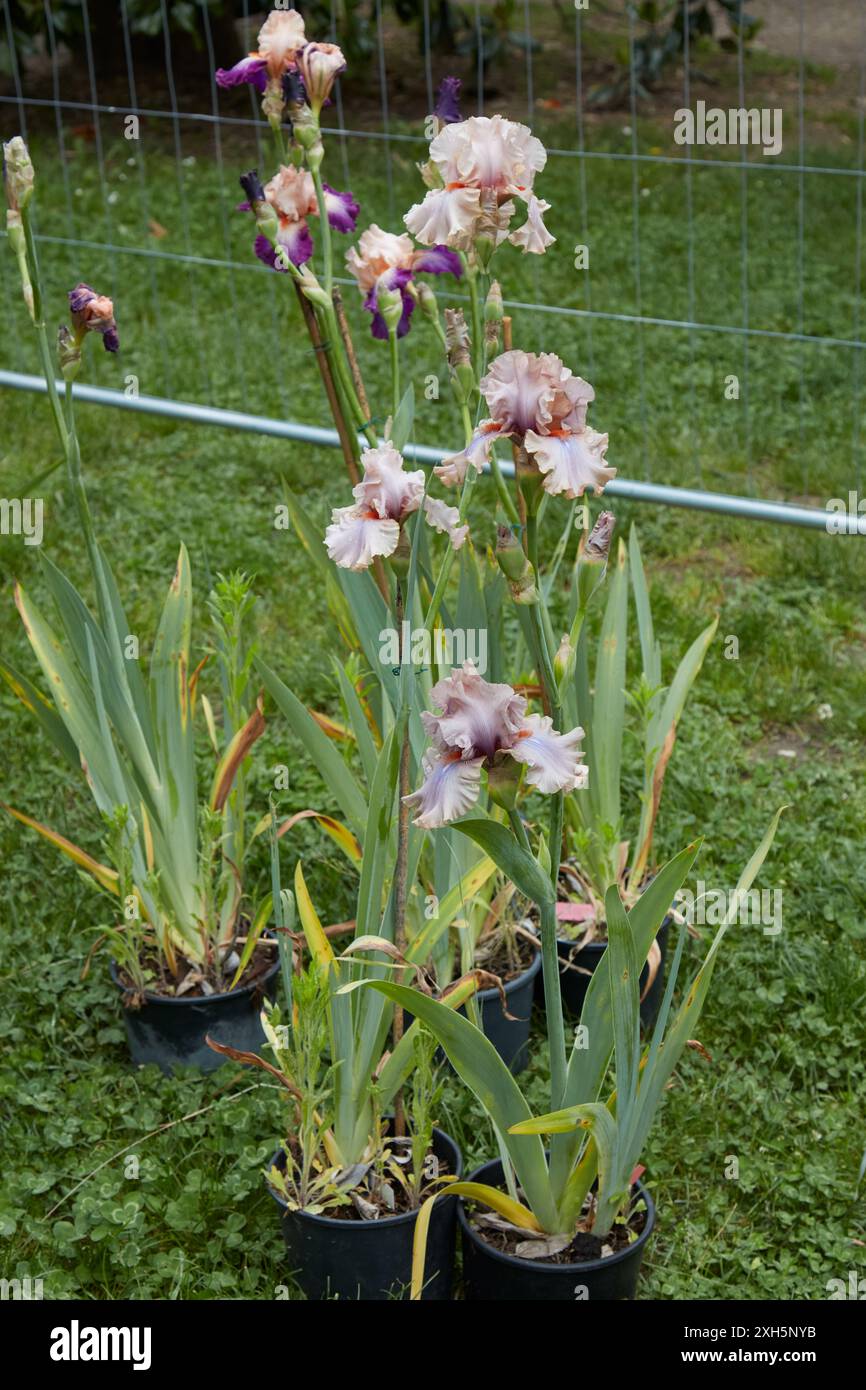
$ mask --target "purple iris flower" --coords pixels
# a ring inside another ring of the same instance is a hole
[[[256,209],[256,203],[266,202],[277,216],[276,246],[267,235],[260,234],[255,238],[254,248],[256,256],[272,269],[285,273],[288,269],[286,260],[299,267],[311,259],[315,248],[307,219],[319,212],[313,179],[308,171],[293,165],[281,167],[277,174],[263,188],[254,170],[240,179],[249,201],[240,205],[241,209]],[[324,183],[325,210],[330,225],[343,233],[354,231],[360,209],[351,192],[340,192]]]
[[[250,56],[238,62],[230,69],[217,69],[215,75],[217,85],[225,89],[232,88],[247,83],[252,85],[263,95],[267,86],[268,77],[266,59],[256,56]]]
[[[88,285],[82,282],[67,294],[76,336],[79,342],[83,339],[85,332],[98,332],[102,337],[105,350],[113,353],[119,350],[119,339],[112,300],[106,296],[100,295]]]
[[[362,233],[357,248],[352,248],[347,255],[347,267],[355,278],[364,297],[364,308],[372,315],[371,332],[375,338],[388,339],[387,325],[379,307],[378,298],[380,291],[400,291],[403,308],[397,331],[397,337],[406,336],[416,301],[407,290],[410,283],[418,273],[442,274],[449,273],[460,279],[462,270],[459,256],[444,245],[418,249],[407,234],[395,235],[373,224]]]

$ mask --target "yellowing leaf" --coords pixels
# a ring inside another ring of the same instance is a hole
[[[337,741],[354,741],[354,735],[351,730],[341,723],[326,715],[309,708],[309,713],[325,734]]]
[[[115,894],[119,892],[117,884],[118,876],[116,871],[94,859],[88,854],[66,838],[27,815],[0,801],[0,806],[20,822],[35,830],[59,849],[94,878],[103,888]]]
[[[359,865],[362,857],[361,847],[357,839],[345,825],[334,817],[310,809],[306,809],[290,817],[280,825],[276,838],[281,838],[299,822],[306,819],[315,819],[353,864]],[[260,827],[256,827],[257,833]]]
[[[295,893],[298,910],[304,932],[311,954],[320,966],[327,970],[334,960],[333,951],[312,903],[304,878],[301,861],[297,862],[295,874]]]

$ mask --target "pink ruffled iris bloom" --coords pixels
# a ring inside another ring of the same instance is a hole
[[[431,186],[423,201],[413,206],[403,219],[408,229],[424,246],[441,243],[456,250],[468,251],[482,234],[498,245],[506,238],[526,252],[541,254],[554,240],[543,224],[542,215],[550,206],[533,193],[534,176],[544,168],[547,154],[541,142],[524,126],[497,115],[474,117],[445,125],[432,141],[425,176]],[[513,231],[508,230],[516,209],[515,198],[527,205],[527,222]]]
[[[263,235],[256,236],[255,253],[264,263],[279,271],[285,271],[287,267],[278,249],[296,266],[304,265],[313,256],[314,246],[307,219],[319,211],[313,178],[307,170],[291,165],[281,167],[278,172],[263,188],[264,197],[278,217],[277,248]],[[353,232],[360,207],[350,192],[338,192],[325,183],[325,205],[330,226],[344,233]],[[244,209],[249,207],[249,203],[240,205]]]
[[[479,385],[492,417],[481,422],[466,448],[448,457],[434,471],[447,486],[461,485],[470,466],[481,472],[496,438],[511,437],[521,444],[542,475],[542,485],[548,493],[575,499],[591,488],[598,495],[617,472],[604,461],[609,439],[586,424],[587,407],[595,395],[592,385],[570,371],[554,353],[535,354],[515,349],[498,356]]]
[[[452,274],[459,279],[462,273],[461,262],[456,253],[441,244],[424,250],[416,249],[409,235],[388,233],[374,223],[361,234],[357,248],[351,248],[346,257],[346,264],[364,296],[364,307],[372,316],[371,332],[375,338],[388,340],[388,328],[378,306],[378,296],[381,290],[400,290],[403,308],[396,335],[402,338],[408,331],[415,302],[406,288],[418,273]]]
[[[470,661],[432,687],[431,702],[441,713],[423,712],[421,717],[432,745],[421,760],[425,779],[419,789],[404,799],[418,811],[413,824],[431,830],[454,821],[471,809],[480,794],[482,769],[490,767],[493,759],[507,756],[526,766],[526,783],[543,793],[568,792],[587,785],[587,772],[580,746],[584,733],[580,726],[564,734],[554,731],[550,717],[526,713],[526,700],[506,684],[492,684],[483,679]]]
[[[425,480],[423,470],[405,472],[402,456],[390,443],[364,451],[361,461],[364,469],[363,479],[353,488],[354,505],[333,510],[331,523],[326,530],[325,542],[330,558],[340,567],[357,571],[366,570],[377,556],[387,557],[394,553],[399,542],[401,526],[405,519],[419,508],[424,494]]]

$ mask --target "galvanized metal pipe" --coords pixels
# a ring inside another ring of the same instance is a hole
[[[327,447],[339,447],[339,439],[335,430],[293,421],[282,421],[230,409],[143,395],[127,395],[123,392],[76,383],[73,390],[75,400],[186,422],[231,429]],[[764,499],[756,499],[627,479],[617,477],[606,486],[605,496],[721,514],[748,520],[795,525],[828,532],[832,514],[825,510]],[[0,369],[0,386],[45,393],[47,387],[42,377]],[[445,458],[446,450],[410,443],[404,451],[406,457],[422,464],[433,465]],[[859,519],[854,513],[847,516],[841,534],[866,535],[866,515]],[[511,475],[514,469],[509,459],[501,463],[503,473]],[[63,392],[63,382],[57,382],[58,390]]]

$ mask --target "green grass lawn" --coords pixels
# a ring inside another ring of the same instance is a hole
[[[661,857],[704,834],[700,871],[707,883],[730,888],[777,805],[791,803],[760,882],[784,891],[784,931],[773,939],[748,926],[732,930],[699,1031],[713,1061],[686,1054],[644,1157],[661,1218],[641,1285],[644,1298],[823,1298],[827,1281],[865,1267],[866,1221],[855,1185],[866,1136],[862,1045],[866,987],[866,877],[862,849],[866,696],[862,541],[616,504],[620,535],[637,518],[666,665],[717,611],[721,623],[685,718],[668,776],[657,850]],[[81,969],[107,907],[49,847],[5,817],[1,821],[2,1107],[7,1114],[1,1222],[4,1276],[43,1276],[46,1297],[271,1297],[286,1278],[277,1216],[259,1173],[280,1134],[282,1109],[274,1089],[228,1065],[214,1076],[173,1079],[128,1068],[121,1013],[100,954],[82,982]],[[268,660],[308,703],[336,709],[322,594],[293,538],[272,525],[285,474],[319,524],[348,494],[337,452],[81,406],[82,449],[95,519],[146,651],[181,538],[191,549],[202,652],[208,578],[237,566],[256,574],[258,641]],[[761,339],[749,345],[750,458],[745,457],[743,403],[723,400],[724,376],[743,370],[742,339],[596,320],[583,320],[517,310],[515,342],[555,351],[596,385],[593,423],[611,432],[609,459],[627,476],[824,500],[852,488],[852,353]],[[63,315],[63,292],[81,278],[115,295],[123,352],[118,361],[90,351],[82,378],[121,388],[130,373],[145,391],[326,424],[315,368],[286,285],[264,272],[183,265],[42,242],[51,318]],[[200,146],[183,172],[187,229],[173,156],[145,149],[149,212],[169,233],[150,246],[210,258],[249,258],[250,223],[232,212],[236,173],[256,160],[238,142],[225,149],[223,177]],[[144,246],[139,178],[122,139],[107,145],[108,186],[119,198],[105,207],[90,150],[72,149],[65,184],[47,138],[36,142],[42,235]],[[1,795],[96,852],[101,838],[88,800],[8,694],[0,695]],[[853,180],[826,176],[808,186],[805,332],[850,336],[853,310]],[[748,176],[756,204],[749,265],[751,323],[783,331],[798,327],[795,178],[769,170]],[[741,323],[739,174],[695,171],[696,318],[713,323]],[[640,171],[643,313],[673,318],[688,316],[683,172],[660,164]],[[587,286],[565,250],[583,238],[576,160],[553,159],[541,185],[560,244],[540,267],[501,253],[507,298],[585,307]],[[630,171],[626,165],[588,164],[593,307],[634,313]],[[0,398],[3,496],[18,495],[57,455],[45,400],[8,390]],[[252,762],[251,793],[264,808],[276,761],[292,768],[286,809],[330,808],[316,775],[274,712]],[[0,636],[4,657],[32,675],[34,665],[11,599],[13,577],[42,593],[36,550],[2,538]],[[315,900],[331,922],[353,915],[351,882],[317,833],[299,826],[291,849],[304,855]],[[45,551],[78,583],[86,584],[86,564],[60,469],[38,486],[46,501]],[[458,432],[448,399],[423,400],[423,377],[438,367],[421,323],[408,339],[403,370],[417,383],[419,439],[446,444]],[[6,307],[0,365],[37,370],[7,248],[0,246],[0,286]],[[491,1140],[474,1099],[452,1078],[446,1085],[443,1124],[461,1141],[469,1165],[491,1153]],[[351,184],[369,220],[395,226],[370,147],[349,149]],[[394,147],[396,208],[420,196],[413,147]],[[386,378],[386,353],[370,344],[353,301],[364,370],[374,397]],[[493,492],[483,480],[473,510],[478,545],[492,539]],[[529,1099],[545,1107],[546,1057],[536,1028]],[[738,637],[739,659],[725,659],[725,638]],[[559,513],[549,508],[549,545],[559,531]],[[644,410],[637,347],[643,341]]]

